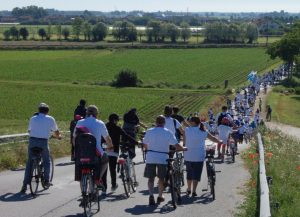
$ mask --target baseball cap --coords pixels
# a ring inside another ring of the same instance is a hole
[[[45,102],[44,104],[43,102],[39,104],[38,108],[49,108],[49,107]]]

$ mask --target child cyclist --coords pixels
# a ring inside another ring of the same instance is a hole
[[[217,150],[218,152],[218,158],[220,158],[224,163],[225,148],[228,144],[229,139],[231,134],[235,132],[230,125],[230,120],[226,117],[224,117],[221,122],[221,123],[218,127],[219,140],[223,141],[223,144],[218,144]],[[221,149],[222,147],[222,151]]]

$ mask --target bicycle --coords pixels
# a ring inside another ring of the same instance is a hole
[[[44,166],[42,157],[42,153],[43,149],[41,148],[35,147],[30,149],[33,155],[30,164],[30,189],[32,196],[36,196],[38,189],[40,181],[41,183],[41,184],[44,189],[48,189],[50,187],[46,185],[44,170]],[[54,168],[53,159],[51,155],[50,156],[50,169],[49,182],[51,186],[52,178],[53,180]]]
[[[184,186],[184,165],[183,154],[181,153],[176,152],[176,154],[175,158],[171,158],[167,159],[168,166],[167,181],[169,188],[171,194],[172,204],[175,210],[177,207],[177,205],[181,204],[182,200],[181,195],[181,187]],[[173,151],[170,151],[171,156]]]
[[[213,145],[207,145],[206,148],[206,158],[207,158],[206,162],[207,176],[208,180],[207,189],[202,189],[202,191],[208,191],[208,188],[210,188],[210,192],[212,196],[213,200],[215,200],[215,189],[216,177],[216,173],[214,159],[215,152],[216,146],[212,144]]]
[[[81,178],[78,179],[81,180],[81,188],[82,198],[81,205],[84,210],[84,214],[86,217],[91,216],[100,211],[100,203],[99,190],[95,183],[94,179],[95,175],[95,165],[98,164],[96,153],[96,139],[91,134],[83,133],[76,137],[75,147],[76,159],[76,164],[80,170]]]
[[[135,165],[133,161],[132,162],[132,157],[130,151],[130,149],[127,144],[123,144],[125,145],[120,145],[121,153],[118,160],[118,165],[117,170],[119,174],[120,172],[120,177],[122,180],[123,185],[124,187],[125,195],[129,198],[131,194],[132,193],[136,192],[136,191],[138,184],[136,177],[135,169]]]

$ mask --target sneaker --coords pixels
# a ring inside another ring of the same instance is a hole
[[[25,194],[27,190],[27,185],[23,185],[21,189],[20,193]]]
[[[186,192],[187,196],[190,196],[191,192],[191,191],[187,189]]]
[[[117,187],[118,189],[118,184],[114,184],[116,185],[112,185],[111,190],[112,191],[116,191]]]
[[[165,201],[165,198],[163,197],[157,197],[157,204],[161,204],[160,203]]]
[[[149,197],[149,205],[151,206],[155,205],[155,200],[153,195],[152,195],[150,196]]]
[[[44,188],[47,189],[49,189],[51,185],[49,182],[45,182],[44,184]]]
[[[105,189],[103,192],[102,190],[101,196],[106,197],[107,194]]]
[[[192,197],[197,197],[197,193],[195,192],[193,192],[192,195]]]

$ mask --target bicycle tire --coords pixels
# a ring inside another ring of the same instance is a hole
[[[213,177],[211,177],[210,186],[211,193],[213,201],[214,199],[215,201],[215,182]]]
[[[90,185],[90,181],[91,177],[90,174],[83,174],[82,177],[82,199],[84,211],[84,215],[87,217],[89,217],[91,213],[91,198],[89,192]]]
[[[49,183],[52,183],[54,172],[54,167],[53,158],[50,154],[50,168],[49,179]],[[43,188],[46,189],[44,177],[44,167],[42,167],[42,171],[41,182]]]
[[[127,175],[125,170],[124,165],[121,165],[121,177],[124,188],[125,194],[127,197],[130,197],[130,186],[128,187]]]
[[[38,164],[36,160],[32,160],[30,164],[30,191],[32,195],[32,196],[36,196],[37,190],[38,190],[40,175],[39,168]]]
[[[174,178],[172,173],[169,174],[170,189],[172,204],[175,210],[177,207],[177,194],[174,184]]]

